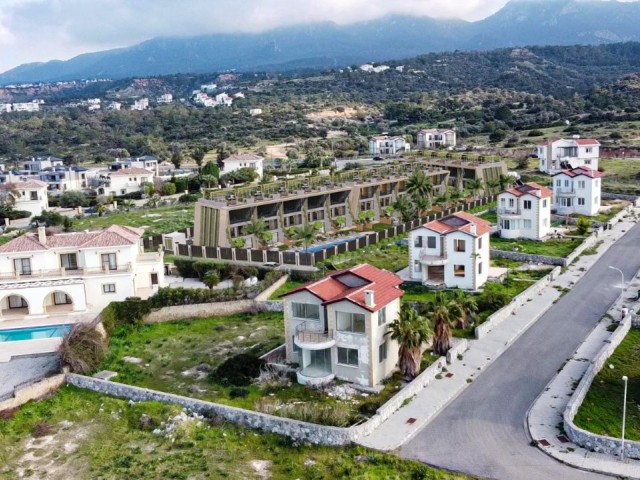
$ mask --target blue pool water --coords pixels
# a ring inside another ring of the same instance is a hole
[[[307,250],[307,252],[312,253],[324,250],[333,246],[340,245],[348,242],[358,238],[364,237],[366,235],[359,235],[359,236],[347,238],[324,244],[310,247]]]
[[[28,340],[52,338],[60,338],[67,334],[71,329],[71,325],[56,325],[52,326],[35,327],[16,329],[0,330],[0,342],[6,342]]]

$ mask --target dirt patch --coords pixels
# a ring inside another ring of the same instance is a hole
[[[269,145],[265,147],[266,151],[266,156],[274,158],[282,158],[286,157],[287,151],[290,147],[295,147],[295,143],[285,143],[283,144]]]
[[[356,117],[358,112],[355,108],[349,107],[345,107],[343,112],[340,112],[334,109],[326,109],[319,111],[310,113],[306,115],[306,118],[314,122],[318,121],[322,121],[328,119],[343,119]]]
[[[271,476],[269,469],[273,462],[266,460],[252,460],[250,463],[252,467],[257,474],[258,478],[266,480],[270,478]]]

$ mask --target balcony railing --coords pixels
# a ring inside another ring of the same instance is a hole
[[[420,260],[422,264],[434,266],[443,265],[447,262],[447,256],[445,252],[441,255],[435,255],[427,249],[422,249],[420,252]]]
[[[301,343],[310,344],[319,344],[328,342],[333,340],[333,330],[325,331],[323,330],[319,322],[315,321],[307,321],[297,325],[295,332],[296,340]]]
[[[566,196],[574,196],[576,195],[576,191],[572,188],[567,187],[567,188],[554,187],[553,191],[555,195]]]
[[[521,215],[521,210],[518,208],[499,208],[497,211],[498,215],[503,216],[517,216]]]
[[[82,268],[72,269],[61,268],[55,269],[51,269],[31,270],[30,273],[10,272],[0,272],[0,281],[26,281],[34,279],[68,277],[78,277],[94,275],[105,275],[132,272],[131,263],[127,263],[112,269],[105,267]]]

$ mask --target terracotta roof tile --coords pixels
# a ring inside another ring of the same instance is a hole
[[[602,173],[598,171],[592,169],[586,166],[580,166],[569,170],[564,170],[553,175],[554,176],[562,174],[566,175],[570,177],[574,177],[582,175],[592,178],[602,178]]]
[[[546,187],[544,187],[534,182],[528,182],[528,183],[505,190],[506,193],[509,193],[517,197],[519,197],[528,194],[540,198],[550,198],[552,195],[552,190]],[[541,193],[538,196],[535,192],[538,191]]]
[[[129,168],[121,169],[114,172],[110,172],[108,176],[118,176],[141,175],[153,175],[153,172],[142,168],[136,167]]]
[[[443,235],[445,235],[457,231],[461,231],[475,237],[481,236],[490,232],[491,227],[491,223],[468,213],[464,212],[457,212],[441,219],[424,224],[423,227],[427,228]],[[472,232],[472,226],[475,225],[475,233]]]
[[[27,180],[2,184],[1,188],[10,190],[13,189],[30,189],[47,188],[48,184],[39,180],[31,179]]]

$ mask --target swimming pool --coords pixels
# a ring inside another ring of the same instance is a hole
[[[353,237],[347,238],[324,244],[310,247],[305,251],[312,253],[324,250],[331,247],[343,244],[348,242],[366,236],[364,235],[361,235]]]
[[[5,342],[31,340],[53,338],[60,338],[67,334],[73,326],[68,324],[66,325],[59,325],[14,329],[0,330],[0,342]]]

